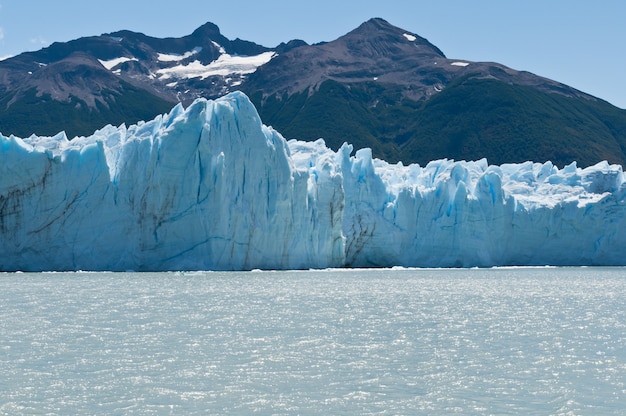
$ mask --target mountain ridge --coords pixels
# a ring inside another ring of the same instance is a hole
[[[323,71],[314,71],[318,82],[308,83],[308,87],[318,87],[320,78],[344,82],[359,82],[375,80],[381,83],[403,84],[410,83],[414,91],[406,91],[405,96],[415,99],[427,98],[439,92],[452,80],[467,74],[489,78],[496,78],[508,83],[520,83],[533,86],[551,92],[592,100],[596,98],[561,83],[524,71],[518,71],[494,62],[477,62],[461,59],[450,59],[437,47],[418,35],[396,27],[381,18],[373,18],[362,24],[357,28],[333,41],[315,45],[309,45],[288,53],[297,56],[280,57],[261,68],[250,77],[254,88],[255,81],[262,76],[273,76],[261,82],[274,88],[266,94],[276,93],[278,89],[277,84],[288,84],[292,87],[289,92],[294,90],[292,76],[279,71],[278,66],[284,64],[287,59],[310,62],[307,72],[316,67],[324,67]],[[367,67],[367,73],[358,74],[352,67]],[[299,72],[297,65],[286,65],[293,72]]]
[[[70,137],[87,134],[105,124],[133,123],[167,111],[178,102],[187,105],[199,97],[216,98],[234,90],[244,91],[253,101],[265,123],[273,126],[286,136],[313,141],[323,136],[331,148],[338,149],[343,142],[373,149],[374,156],[392,161],[427,163],[430,158],[479,159],[488,155],[493,163],[551,160],[561,166],[576,160],[583,166],[596,164],[599,156],[626,166],[626,111],[564,84],[524,71],[515,70],[498,63],[451,59],[427,39],[393,25],[381,18],[373,18],[333,41],[310,45],[296,39],[271,48],[240,39],[229,40],[221,34],[218,25],[208,22],[184,37],[161,39],[125,30],[50,45],[39,51],[25,53],[0,62],[0,132],[28,137],[31,133],[53,135],[64,129]]]

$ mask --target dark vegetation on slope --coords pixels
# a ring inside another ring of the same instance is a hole
[[[371,147],[375,156],[393,162],[401,161],[425,164],[434,159],[476,160],[485,157],[493,164],[514,163],[530,160],[540,162],[550,160],[561,166],[577,161],[579,166],[588,166],[604,160],[626,166],[626,112],[600,100],[584,100],[538,91],[532,87],[506,84],[496,80],[474,78],[467,76],[448,85],[443,91],[427,100],[415,101],[402,97],[401,88],[381,85],[374,82],[346,85],[333,81],[326,81],[313,93],[307,90],[290,96],[262,98],[260,94],[252,95],[252,100],[259,109],[262,119],[289,138],[312,140],[323,137],[329,146],[336,149],[344,142],[354,143],[356,147]]]
[[[412,135],[402,146],[402,154],[423,163],[434,158],[445,157],[470,160],[485,157],[492,163],[500,164],[530,160],[540,162],[550,160],[559,165],[564,165],[576,161],[581,166],[588,166],[603,160],[613,163],[626,164],[626,112],[602,101],[581,100],[552,93],[543,93],[527,86],[509,85],[495,80],[466,78],[457,81],[429,100],[421,107],[411,125]]]
[[[115,91],[100,91],[106,105],[96,100],[96,108],[91,108],[83,101],[75,97],[71,96],[68,101],[58,101],[51,98],[48,93],[38,97],[34,89],[26,91],[22,98],[11,105],[11,111],[0,111],[0,130],[4,134],[13,134],[19,137],[29,137],[34,131],[38,135],[52,136],[64,130],[69,138],[89,135],[108,124],[117,126],[124,123],[131,124],[141,120],[152,120],[156,115],[169,112],[174,104],[128,84],[124,84],[123,92]],[[0,96],[0,108],[4,108],[12,96]]]

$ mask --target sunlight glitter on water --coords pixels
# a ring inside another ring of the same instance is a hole
[[[626,269],[552,268],[475,270],[375,270],[235,273],[93,274],[0,274],[0,331],[1,414],[57,414],[100,413],[135,414],[408,414],[491,414],[620,414],[626,403]]]

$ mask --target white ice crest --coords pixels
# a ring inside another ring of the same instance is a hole
[[[354,150],[346,143],[337,151],[329,149],[321,139],[315,142],[287,141],[277,132],[262,124],[254,106],[243,93],[233,93],[215,101],[197,100],[186,109],[179,104],[170,113],[132,126],[106,127],[90,136],[68,140],[63,133],[53,137],[0,137],[0,270],[214,270],[299,269],[341,267],[457,267],[523,265],[625,265],[622,247],[626,247],[626,183],[622,167],[604,162],[582,169],[574,163],[561,169],[548,162],[490,166],[486,160],[470,161],[435,160],[425,166],[392,164],[373,158],[371,149]]]

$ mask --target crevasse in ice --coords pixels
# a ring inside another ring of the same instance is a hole
[[[179,105],[168,114],[128,127],[108,126],[89,137],[81,137],[68,141],[64,135],[25,138],[0,136],[0,270],[152,270],[226,270],[404,266],[411,267],[483,267],[505,265],[626,265],[626,186],[621,166],[603,162],[583,170],[572,164],[560,170],[549,162],[490,166],[485,159],[471,162],[443,160],[433,161],[426,166],[391,164],[373,158],[369,149],[354,150],[347,144],[334,153],[322,142],[286,141],[279,133],[263,125],[253,105],[243,93],[233,93],[214,101],[199,99],[186,109]]]

